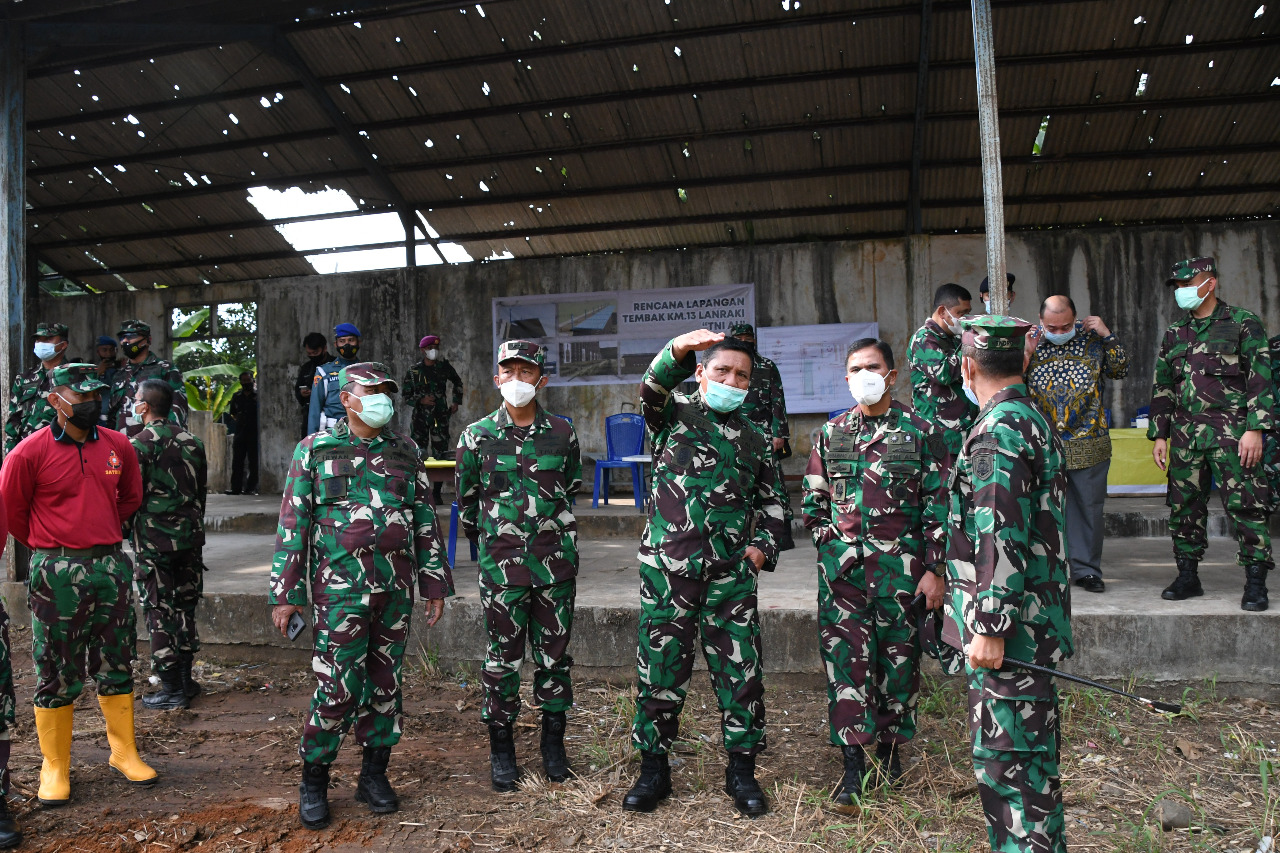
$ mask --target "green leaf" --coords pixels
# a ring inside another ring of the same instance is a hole
[[[184,379],[225,376],[234,378],[239,376],[242,371],[239,366],[232,364],[217,364],[192,369],[184,372],[183,375]]]
[[[197,311],[190,317],[173,329],[172,336],[175,338],[184,338],[189,336],[195,332],[210,316],[210,307],[204,307]]]
[[[187,354],[195,352],[212,353],[213,349],[211,345],[204,341],[185,341],[173,347],[173,358],[176,359]]]

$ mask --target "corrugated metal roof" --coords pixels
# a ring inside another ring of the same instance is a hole
[[[309,273],[312,268],[246,199],[248,186],[343,188],[369,212],[404,206],[423,213],[443,240],[461,243],[477,259],[508,250],[517,257],[716,244],[822,239],[903,233],[909,201],[921,12],[921,0],[782,2],[778,0],[502,0],[466,7],[425,0],[310,2],[49,0],[44,14],[23,3],[6,9],[38,39],[41,27],[76,22],[93,38],[94,26],[136,29],[137,45],[94,48],[78,63],[75,45],[33,54],[27,91],[30,245],[42,261],[97,288],[168,286]],[[1008,228],[1272,216],[1280,196],[1280,98],[1271,82],[1280,72],[1280,41],[1271,25],[1280,9],[1255,16],[1261,0],[993,0]],[[928,232],[982,229],[982,213],[971,26],[967,1],[934,0],[920,167],[922,220]],[[148,26],[188,23],[191,37],[244,36],[221,44],[147,45]],[[1031,152],[1045,116],[1049,125],[1038,156]],[[346,119],[337,124],[325,96]]]

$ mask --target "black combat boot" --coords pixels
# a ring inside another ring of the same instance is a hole
[[[725,775],[726,780],[725,791],[733,798],[735,808],[741,813],[749,817],[755,817],[765,814],[768,810],[768,803],[755,777],[755,756],[739,753],[730,753]]]
[[[542,716],[542,725],[540,746],[544,771],[550,781],[558,783],[566,781],[574,773],[569,765],[564,745],[564,738],[566,727],[566,712],[544,712]]]
[[[183,691],[188,699],[194,698],[202,693],[202,688],[200,684],[194,680],[192,673],[193,669],[194,653],[188,652],[180,655],[181,667],[181,672]]]
[[[181,668],[179,664],[175,664],[170,669],[159,673],[160,687],[155,693],[145,695],[142,700],[142,704],[146,708],[154,710],[169,710],[184,709],[188,707],[189,701],[183,689]]]
[[[789,523],[777,538],[777,545],[779,552],[793,550],[795,547],[792,531]]]
[[[672,791],[669,762],[667,752],[642,752],[641,773],[635,784],[623,798],[623,810],[649,813],[654,811],[659,803],[670,795]]]
[[[1175,601],[1203,595],[1203,589],[1197,573],[1198,565],[1197,561],[1187,557],[1177,557],[1176,562],[1179,576],[1162,592],[1162,599]]]
[[[512,723],[504,726],[490,725],[489,730],[491,750],[491,782],[494,790],[500,792],[511,792],[516,790],[520,772],[516,762],[516,756]]]
[[[8,848],[16,846],[22,842],[22,833],[8,806],[9,776],[9,771],[8,767],[11,747],[11,741],[7,739],[0,742],[0,848]]]
[[[1242,611],[1259,612],[1267,610],[1269,605],[1267,588],[1265,584],[1266,575],[1270,567],[1264,564],[1256,564],[1246,568],[1246,582],[1241,604]]]
[[[362,764],[355,797],[357,801],[368,804],[372,812],[380,814],[398,811],[399,800],[386,775],[386,771],[391,752],[389,747],[380,748],[365,746],[363,750]]]
[[[896,744],[886,743],[878,743],[876,750],[876,758],[882,775],[891,787],[898,787],[901,782],[903,771],[900,759],[900,751]]]
[[[330,819],[328,800],[329,766],[304,762],[300,787],[299,812],[302,824],[310,829],[321,829],[329,825]]]
[[[433,506],[438,507],[442,505],[442,496],[443,482],[436,482],[433,486]]]
[[[833,798],[837,804],[844,806],[852,806],[861,795],[863,790],[863,783],[866,773],[864,748],[860,745],[855,744],[841,747],[843,762],[843,775],[836,789],[833,793]]]

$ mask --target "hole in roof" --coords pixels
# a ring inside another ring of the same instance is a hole
[[[362,25],[361,22],[356,21],[358,22],[354,22],[353,26],[358,29],[362,29]]]
[[[485,181],[482,180],[478,182],[479,189],[484,192],[490,192],[489,188]]]
[[[485,96],[489,96],[491,89],[487,81],[482,83],[482,91]]]
[[[1188,33],[1185,37],[1185,43],[1189,45],[1194,41],[1194,35]]]
[[[1255,19],[1262,16],[1265,12],[1266,8],[1265,4],[1258,7],[1253,16]],[[80,72],[76,72],[77,74]]]
[[[475,8],[481,17],[485,17],[485,12],[480,4],[476,4]]]
[[[1275,86],[1280,86],[1280,76],[1277,76],[1271,81],[1270,86],[1274,87]]]
[[[676,193],[678,200],[682,203],[688,203],[688,195],[685,189],[681,188],[677,188]]]
[[[537,173],[542,173],[543,169],[539,166],[535,166],[534,168]]]
[[[673,49],[674,54],[678,57],[682,55],[682,52],[679,46],[675,46]]]
[[[448,180],[453,180],[453,176],[449,173],[445,173],[445,178]]]
[[[137,125],[141,123],[133,114],[129,114],[123,119],[130,124]]]
[[[91,99],[96,102],[100,100],[99,96],[95,95],[91,95]]]
[[[1214,66],[1214,62],[1215,61],[1211,60],[1208,63],[1208,68],[1213,68]]]
[[[1139,97],[1144,95],[1147,88],[1149,78],[1149,74],[1144,72],[1139,71],[1139,78],[1134,93],[1134,95]]]
[[[344,83],[340,83],[340,87],[346,94],[351,94],[351,89]]]
[[[543,39],[539,31],[535,29],[532,34],[530,38],[531,42],[535,38],[539,40]]]
[[[1145,24],[1146,20],[1144,16],[1138,15],[1133,21],[1134,25]]]
[[[432,139],[428,138],[424,143],[425,147],[430,148],[434,147],[434,143]]]
[[[233,113],[228,113],[228,117],[232,122],[233,124],[238,125],[239,121],[238,117]]]
[[[264,109],[271,107],[271,102],[264,96],[260,99],[260,103]]]
[[[633,64],[632,71],[634,72],[638,72],[638,66],[637,64]]]
[[[413,86],[408,86],[408,90],[413,97],[418,97],[418,94]]]
[[[1042,151],[1048,126],[1049,126],[1050,116],[1046,115],[1043,118],[1033,145],[1032,152],[1032,156],[1040,156]]]

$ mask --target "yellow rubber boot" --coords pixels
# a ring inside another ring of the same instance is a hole
[[[140,758],[136,747],[134,723],[134,698],[132,692],[125,694],[106,696],[100,694],[98,698],[105,719],[108,739],[111,751],[110,766],[122,773],[131,783],[138,785],[151,785],[156,781],[158,773]]]
[[[40,748],[43,756],[38,793],[39,802],[47,806],[63,806],[69,801],[70,789],[70,752],[72,736],[73,706],[69,704],[58,708],[34,708],[36,725]]]

